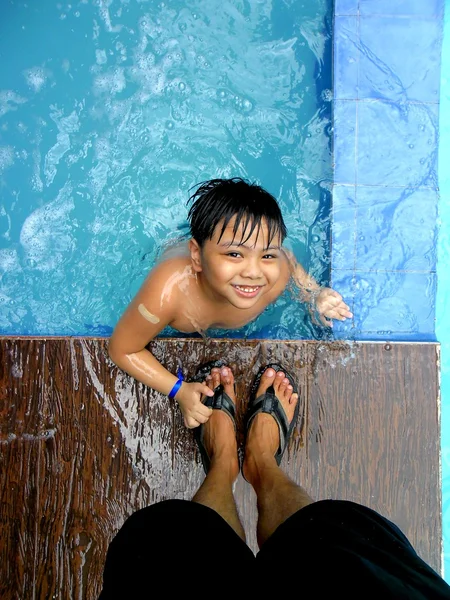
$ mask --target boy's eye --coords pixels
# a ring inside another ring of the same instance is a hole
[[[242,256],[239,254],[241,253],[235,252],[230,252],[226,254],[228,255],[227,256],[233,257],[234,258]]]
[[[274,259],[278,258],[278,256],[274,254],[267,254],[262,257],[265,259]]]

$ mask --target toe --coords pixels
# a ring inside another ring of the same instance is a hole
[[[285,394],[289,384],[289,380],[287,378],[283,378],[281,382],[279,387],[279,391],[283,394]]]
[[[268,367],[263,374],[260,381],[257,392],[257,396],[263,394],[270,386],[274,384],[276,378],[274,369]]]
[[[276,374],[274,384],[274,388],[276,392],[280,390],[280,388],[282,385],[285,378],[285,375],[283,371],[278,371]]]
[[[224,390],[230,398],[235,399],[234,388],[234,376],[231,369],[228,367],[223,367],[220,371],[220,381],[224,388]]]
[[[232,370],[228,367],[222,367],[221,372],[221,381],[224,386],[227,385],[233,385],[234,383],[234,378]]]
[[[211,375],[214,386],[213,389],[214,389],[220,385],[220,370],[215,368],[213,370],[212,368]]]
[[[211,375],[207,375],[206,377],[206,381],[204,382],[209,388],[213,390],[214,389],[214,385],[213,380]]]

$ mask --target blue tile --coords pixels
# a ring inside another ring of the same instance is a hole
[[[355,329],[351,339],[354,341],[385,341],[406,342],[410,341],[421,342],[435,342],[436,338],[433,332],[426,333],[414,332],[392,332],[387,333],[382,331],[372,332],[360,331]]]
[[[334,105],[334,183],[341,183],[354,184],[356,176],[355,151],[356,119],[356,101],[347,101],[335,100]]]
[[[355,196],[355,186],[350,186],[334,185],[333,190],[332,213],[332,230],[331,235],[332,239],[331,260],[332,269],[353,269],[355,262],[356,211]]]
[[[420,186],[437,187],[438,109],[438,105],[430,104],[397,104],[380,101],[358,102],[357,179],[359,185],[376,185],[416,187]]]
[[[361,15],[403,15],[437,18],[442,16],[444,12],[444,6],[445,0],[359,0],[359,10]]]
[[[335,20],[334,37],[334,95],[336,99],[358,99],[358,61],[360,53],[358,39],[358,21],[357,17],[349,16],[336,16]]]
[[[335,15],[358,15],[358,4],[359,4],[358,0],[335,0]]]
[[[409,334],[418,336],[414,339],[430,339],[434,334],[436,276],[434,273],[372,272],[368,273],[355,272],[354,299],[354,319],[356,332],[362,332],[376,334],[382,337],[390,336],[393,340],[397,334]]]
[[[383,17],[360,17],[360,27],[359,90],[359,99],[380,98],[401,101],[438,102],[439,98],[440,68],[440,56],[442,36],[442,23],[437,20],[406,19]]]
[[[376,187],[369,188],[358,185],[357,192],[356,246],[356,269],[365,271],[384,270],[433,271],[436,267],[436,260],[438,192],[434,190],[422,189]]]

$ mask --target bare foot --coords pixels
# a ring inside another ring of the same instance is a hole
[[[247,435],[243,468],[243,476],[252,484],[259,475],[260,469],[269,466],[276,466],[275,454],[279,446],[280,440],[278,425],[273,417],[266,413],[259,413],[253,418]],[[285,411],[289,424],[294,417],[295,408],[298,401],[298,394],[293,394],[293,389],[283,371],[276,372],[269,367],[262,376],[256,394],[257,398],[273,385],[275,394]]]
[[[225,412],[221,410],[213,410],[212,414],[207,423],[204,424],[203,442],[206,450],[211,461],[211,467],[220,462],[221,469],[229,470],[230,477],[235,480],[239,472],[239,465],[237,449],[236,432],[232,421],[229,415]],[[213,368],[210,375],[207,376],[205,383],[213,390],[221,384],[223,385],[225,391],[235,405],[236,403],[233,373],[229,367],[223,367],[221,368]]]

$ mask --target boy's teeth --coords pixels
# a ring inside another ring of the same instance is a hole
[[[253,287],[252,288],[248,287],[244,287],[236,285],[235,287],[242,291],[247,292],[253,292],[257,290],[259,286]]]

